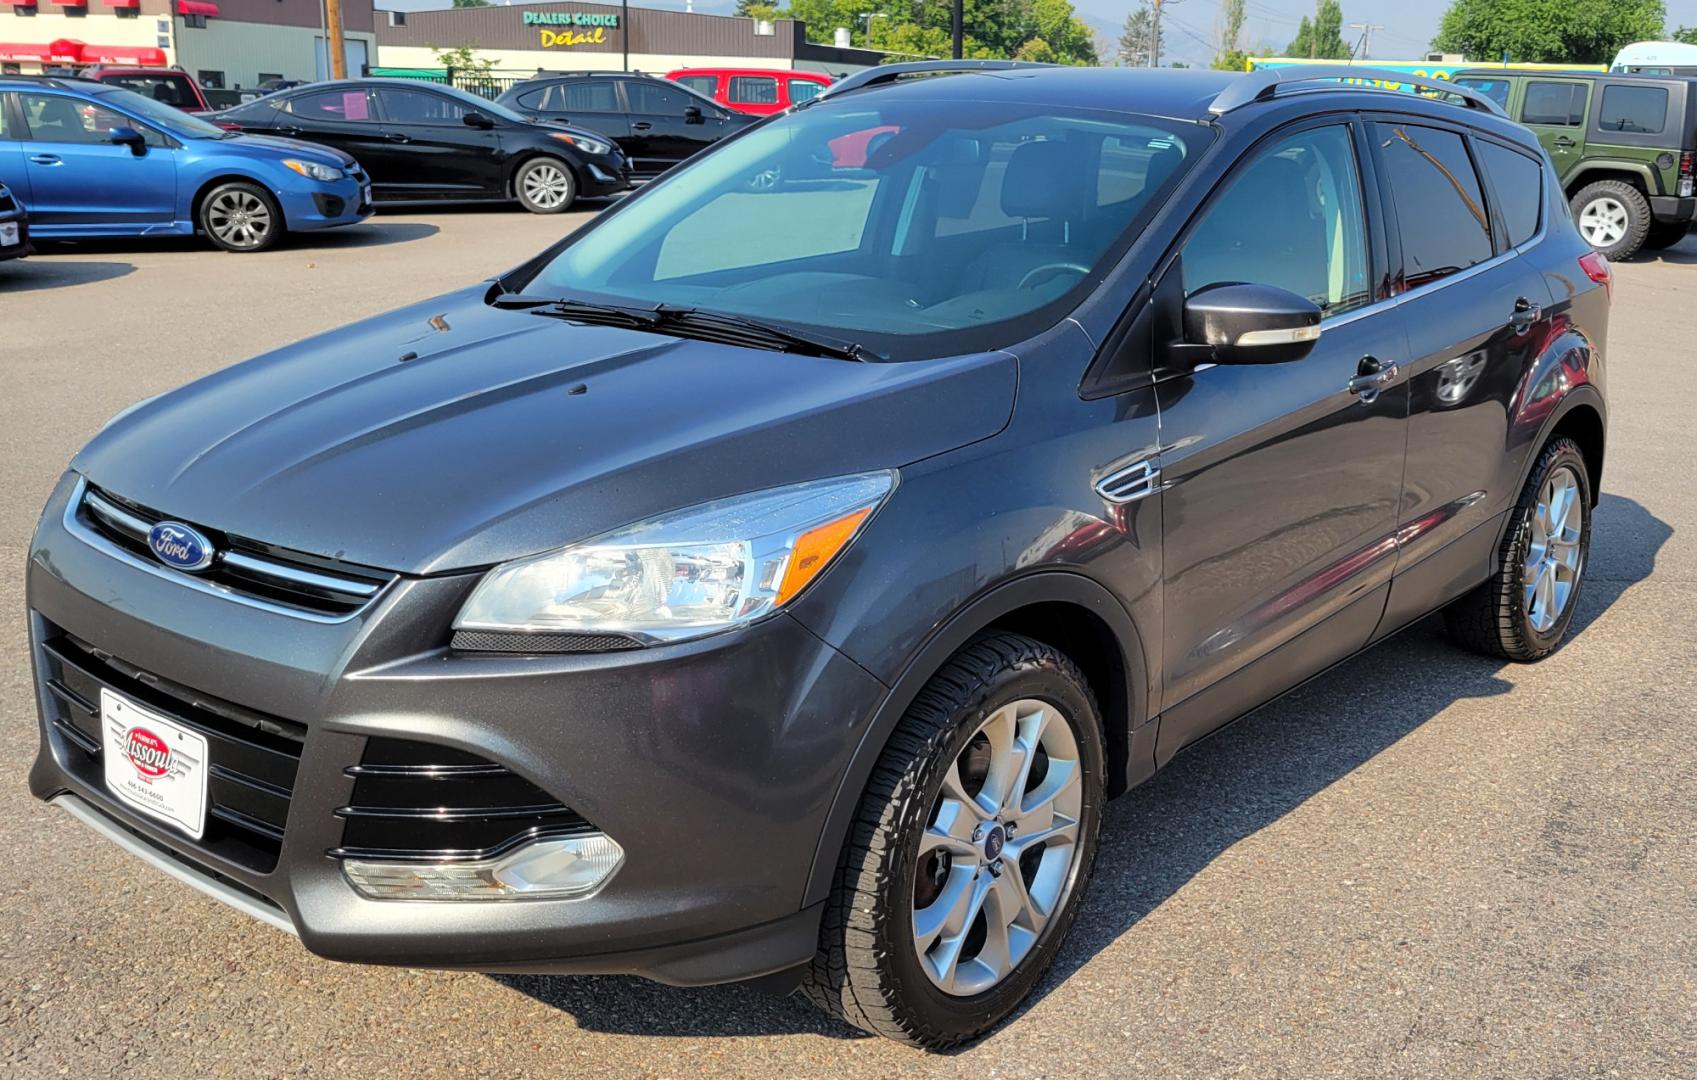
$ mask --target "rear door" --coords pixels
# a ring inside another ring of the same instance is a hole
[[[516,98],[517,108],[542,120],[564,123],[602,135],[617,144],[629,159],[634,157],[632,131],[614,79],[602,77],[585,77],[552,82],[533,88]]]
[[[637,176],[652,176],[705,149],[724,135],[726,121],[719,108],[661,80],[645,79],[620,80],[628,111],[633,163]]]
[[[177,180],[174,143],[163,134],[126,115],[81,98],[49,92],[21,91],[17,96],[29,138],[22,146],[31,220],[34,225],[88,227],[87,231],[127,231],[175,221]],[[134,127],[146,137],[146,153],[138,156],[129,147],[113,144],[108,133],[115,127]]]
[[[339,85],[327,89],[307,91],[288,97],[265,133],[301,139],[330,146],[350,154],[372,176],[377,194],[382,195],[384,180],[379,179],[376,168],[384,146],[382,133],[368,89],[360,86]],[[393,179],[404,179],[395,176],[385,163],[385,171]]]
[[[1560,176],[1565,180],[1585,155],[1585,126],[1592,86],[1589,80],[1549,78],[1528,78],[1523,89],[1518,120],[1532,131],[1550,154]]]
[[[27,208],[31,202],[24,153],[27,135],[19,112],[15,92],[0,92],[0,182],[7,186],[16,200]]]
[[[468,125],[465,118],[474,110],[469,104],[447,95],[428,90],[384,86],[375,91],[381,117],[382,146],[379,155],[391,198],[454,199],[504,196],[504,157],[497,128]]]
[[[1371,125],[1400,267],[1397,277],[1409,340],[1410,412],[1406,474],[1399,515],[1399,578],[1383,628],[1386,633],[1482,580],[1494,553],[1498,521],[1518,493],[1503,466],[1509,452],[1510,414],[1530,364],[1548,337],[1549,291],[1536,267],[1517,256],[1515,246],[1532,241],[1541,224],[1542,165],[1529,155],[1462,129],[1384,116]],[[1515,200],[1488,200],[1482,174]]]

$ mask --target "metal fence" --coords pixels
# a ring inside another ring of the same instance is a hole
[[[404,78],[450,86],[491,99],[496,98],[519,83],[534,77],[537,72],[504,70],[474,71],[452,68],[404,68],[374,67],[367,70],[372,77]]]

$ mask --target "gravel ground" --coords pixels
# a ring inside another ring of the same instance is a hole
[[[0,1062],[16,1076],[123,1077],[869,1075],[1001,1075],[1697,1077],[1697,486],[1678,448],[1690,438],[1689,402],[1676,395],[1697,329],[1697,241],[1620,267],[1611,344],[1612,437],[1588,584],[1573,641],[1545,664],[1505,666],[1452,650],[1428,620],[1179,758],[1165,774],[1111,806],[1090,901],[1051,977],[1023,1014],[990,1038],[949,1056],[928,1056],[836,1026],[802,1004],[736,988],[679,990],[622,978],[509,978],[332,965],[120,853],[24,789],[37,732],[25,648],[21,571],[34,516],[72,452],[121,406],[258,352],[504,269],[571,228],[571,221],[489,211],[386,217],[259,256],[224,256],[187,242],[66,246],[0,271],[0,564],[0,724],[0,840],[15,871],[0,880]]]

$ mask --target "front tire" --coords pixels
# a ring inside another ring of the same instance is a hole
[[[576,199],[577,187],[570,167],[562,160],[551,157],[536,157],[525,162],[514,175],[513,186],[515,197],[524,209],[534,214],[554,214],[568,210]]]
[[[267,189],[251,182],[233,181],[218,186],[206,194],[200,205],[199,223],[202,230],[214,245],[225,251],[247,253],[263,251],[273,246],[285,231],[285,221],[280,207]]]
[[[1601,252],[1611,261],[1625,259],[1638,252],[1644,243],[1651,223],[1651,210],[1644,194],[1628,183],[1610,180],[1593,183],[1580,190],[1573,198],[1570,205],[1582,235],[1592,247]]]
[[[1104,794],[1105,769],[1101,722],[1094,698],[1079,668],[1059,650],[1020,635],[999,634],[981,639],[958,653],[926,686],[897,727],[875,769],[850,831],[823,920],[819,949],[802,989],[816,1004],[855,1027],[934,1050],[981,1035],[1009,1015],[1044,975],[1077,913],[1094,862]]]
[[[1506,660],[1531,663],[1554,652],[1569,628],[1579,599],[1591,536],[1591,489],[1586,463],[1577,443],[1565,437],[1552,440],[1540,455],[1514,509],[1499,555],[1497,570],[1486,583],[1445,609],[1445,624],[1452,638],[1466,648]]]

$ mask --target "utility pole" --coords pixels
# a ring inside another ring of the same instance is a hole
[[[957,60],[963,58],[963,0],[953,0],[951,17],[952,21],[952,57]]]
[[[1375,31],[1386,27],[1382,24],[1353,23],[1348,24],[1349,28],[1362,31],[1358,44],[1357,50],[1358,58],[1364,60],[1370,58],[1371,35]]]
[[[326,45],[330,75],[334,79],[344,79],[348,77],[343,31],[341,0],[325,0]]]
[[[1149,52],[1150,56],[1150,68],[1156,68],[1160,66],[1160,50],[1161,44],[1160,25],[1162,9],[1165,0],[1152,0],[1152,17]]]
[[[628,0],[621,0],[620,28],[623,53],[623,70],[628,72],[630,68],[629,56],[630,52],[630,29]]]

